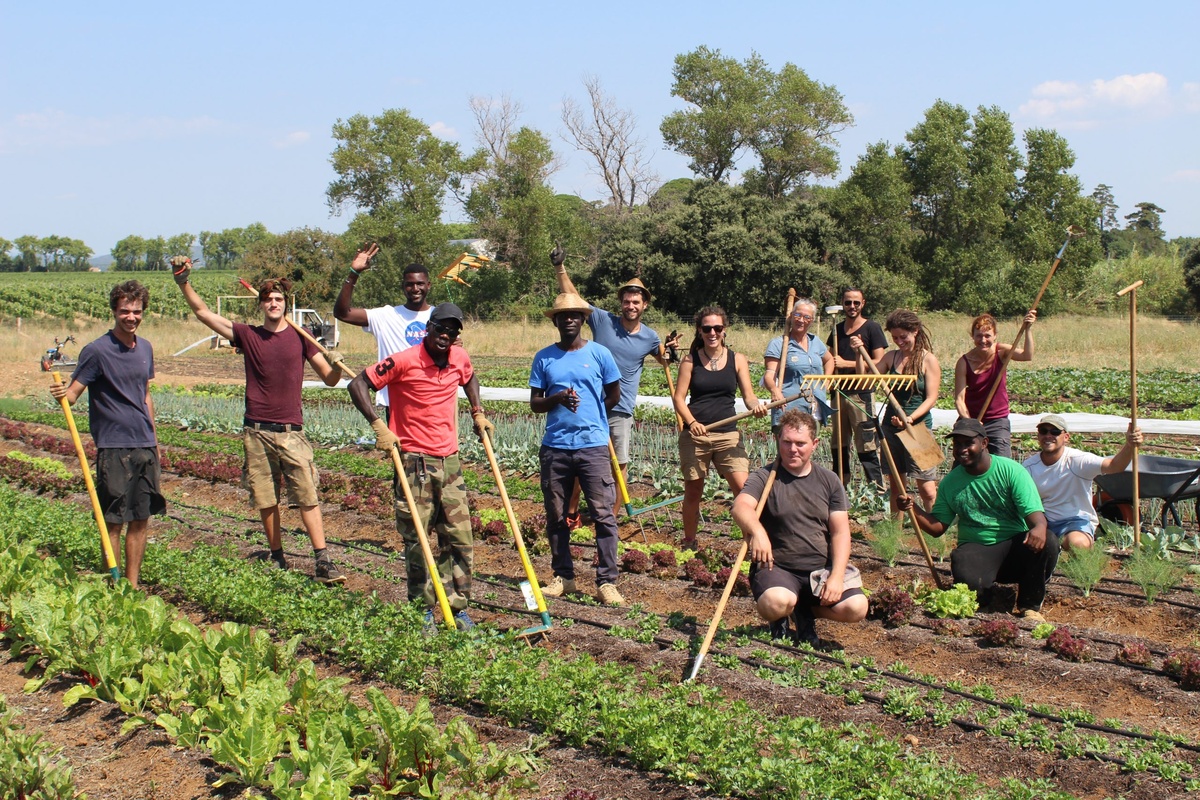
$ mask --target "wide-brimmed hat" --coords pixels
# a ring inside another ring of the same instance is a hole
[[[628,289],[635,289],[640,291],[643,295],[645,302],[649,303],[652,298],[651,294],[640,279],[635,277],[631,279],[617,289],[617,294],[619,299]]]
[[[579,311],[583,313],[585,318],[591,314],[591,305],[579,295],[574,293],[565,292],[558,294],[552,307],[544,312],[546,316],[552,319],[556,314],[567,311]]]

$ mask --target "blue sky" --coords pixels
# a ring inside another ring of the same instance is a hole
[[[275,233],[304,225],[342,232],[349,218],[331,217],[323,196],[330,179],[331,126],[339,118],[403,107],[467,151],[475,146],[470,97],[508,95],[523,107],[521,122],[549,134],[561,159],[554,188],[595,200],[604,196],[585,159],[560,138],[562,98],[584,99],[583,77],[595,74],[618,104],[634,112],[661,180],[689,176],[685,159],[664,149],[657,127],[664,115],[683,106],[670,95],[673,57],[703,44],[742,60],[755,50],[776,70],[788,61],[841,92],[857,123],[839,137],[843,177],[870,142],[899,142],[938,98],[973,108],[996,105],[1010,114],[1017,130],[1050,126],[1067,138],[1077,156],[1076,171],[1089,191],[1100,182],[1112,185],[1122,216],[1144,199],[1162,206],[1167,236],[1200,235],[1200,59],[1194,55],[1200,5],[1193,1],[1134,5],[1103,2],[915,3],[729,3],[607,2],[603,4],[346,2],[338,3],[35,3],[0,0],[0,237],[58,234],[82,239],[100,255],[125,235],[154,236],[238,227],[260,220]]]

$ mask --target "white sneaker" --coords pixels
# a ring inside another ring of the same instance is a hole
[[[577,592],[576,583],[574,579],[565,579],[560,576],[555,575],[548,585],[542,588],[542,592],[543,596],[552,597],[560,597],[566,594],[573,594]]]
[[[626,601],[613,584],[604,584],[599,587],[598,594],[598,600],[605,605],[614,606],[624,606]]]

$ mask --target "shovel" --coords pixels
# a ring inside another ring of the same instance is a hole
[[[424,524],[417,512],[414,497],[402,462],[398,445],[392,445],[391,454],[398,481],[402,489],[418,538],[427,569],[428,579],[432,582],[436,597],[443,614],[444,623],[449,630],[456,630],[457,626],[442,583],[440,572],[435,561]]]
[[[521,532],[507,492],[489,435],[485,429],[481,434],[481,439],[510,525],[526,576],[535,607],[541,616],[542,624],[529,627],[522,631],[518,636],[528,636],[549,631],[552,627],[550,618],[541,588],[527,553]]]
[[[907,415],[896,399],[891,387],[887,387],[887,397],[896,415],[902,421],[903,429],[897,433],[897,437],[904,446],[918,468],[922,471],[935,468],[944,461],[944,454],[929,428],[924,425],[913,425],[908,422]],[[881,374],[864,347],[859,347],[858,351],[875,375]]]
[[[1130,299],[1130,320],[1129,347],[1130,351],[1131,415],[1130,419],[1132,427],[1136,428],[1138,417],[1137,393],[1136,324],[1137,309],[1136,300],[1136,290],[1145,283],[1140,280],[1118,292],[1117,298],[1128,294]],[[1138,466],[1138,449],[1135,445],[1131,461],[1132,481],[1132,518],[1135,548],[1140,547],[1140,494]]]

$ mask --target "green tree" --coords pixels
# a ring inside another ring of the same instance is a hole
[[[747,185],[752,191],[772,197],[782,196],[812,178],[834,174],[839,169],[834,136],[854,121],[836,88],[812,81],[803,70],[788,62],[777,74],[754,52],[744,63],[721,55],[720,51],[703,47],[675,57],[672,93],[693,107],[667,115],[659,128],[668,147],[692,159],[689,166],[696,175],[718,182],[727,180],[743,151],[752,151],[758,158],[758,166],[746,174]]]
[[[39,259],[39,236],[25,235],[15,239],[14,244],[18,252],[17,259],[20,267],[19,271],[29,272],[34,271],[43,271]]]
[[[1194,244],[1181,263],[1186,287],[1196,308],[1200,310],[1200,244]]]
[[[202,251],[202,255],[206,266],[215,269],[237,269],[248,250],[256,244],[269,239],[272,235],[262,223],[256,222],[244,228],[229,228],[218,232],[202,231],[198,238]],[[169,255],[177,255],[182,253],[172,252]]]
[[[332,213],[339,214],[348,206],[358,211],[348,227],[347,246],[350,251],[368,240],[379,243],[381,250],[370,273],[362,280],[356,298],[362,302],[376,304],[396,302],[403,267],[412,262],[426,263],[432,273],[449,257],[448,234],[441,219],[446,191],[460,185],[465,168],[458,146],[434,136],[426,124],[403,109],[390,109],[373,118],[360,114],[334,123],[332,134],[337,144],[329,159],[337,176],[325,193]]]
[[[1111,248],[1114,232],[1118,230],[1119,225],[1116,214],[1118,207],[1111,186],[1102,183],[1096,186],[1090,196],[1097,204],[1098,210],[1095,220],[1100,233],[1101,245],[1106,257],[1112,258]]]
[[[253,286],[271,278],[289,278],[293,283],[293,291],[299,304],[309,306],[332,306],[345,273],[344,243],[341,236],[315,228],[303,227],[258,240],[249,247],[243,259],[241,268]]]
[[[14,248],[14,243],[4,238],[0,237],[0,272],[8,272],[17,271],[20,263],[11,254]]]
[[[196,242],[196,238],[195,234],[187,233],[181,233],[174,236],[168,237],[165,242],[165,251],[166,257],[165,261],[169,262],[169,258],[176,255],[186,255],[190,257],[192,254],[192,250]],[[164,269],[168,265],[164,262]]]
[[[1126,230],[1131,232],[1132,243],[1145,255],[1165,252],[1165,235],[1161,225],[1161,215],[1166,213],[1164,209],[1151,202],[1142,201],[1136,204],[1136,211],[1123,217],[1127,221]]]
[[[37,258],[43,271],[73,271],[86,270],[88,266],[87,260],[92,256],[93,252],[83,241],[56,235],[51,235],[38,240],[36,246]]]
[[[120,240],[112,247],[110,254],[114,261],[111,269],[115,271],[132,271],[142,269],[146,250],[146,240],[136,235],[130,235]]]

